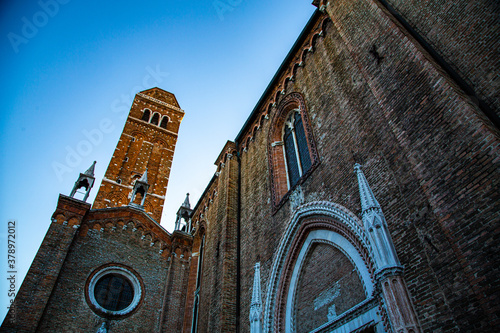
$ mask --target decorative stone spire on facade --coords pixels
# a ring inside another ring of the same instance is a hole
[[[148,183],[147,174],[147,167],[146,170],[142,176],[139,180],[139,182],[141,182],[146,184]]]
[[[147,178],[147,167],[144,173],[139,180],[136,181],[134,185],[132,194],[131,199],[129,205],[140,209],[144,209],[144,204],[149,186]],[[134,203],[135,198],[138,193],[142,195],[142,197],[140,205]]]
[[[185,200],[182,205],[182,207],[188,208],[189,209],[191,208],[189,200],[189,193],[187,193]]]
[[[249,316],[250,322],[250,333],[262,333],[261,313],[262,314],[261,290],[260,277],[260,264],[259,262],[255,264],[254,269],[255,269],[253,286],[252,297],[250,308],[250,312]]]
[[[191,220],[192,213],[193,211],[191,208],[189,200],[189,193],[187,193],[184,201],[181,206],[177,212],[177,215],[175,225],[175,229],[173,230],[177,230],[185,232],[190,233],[192,229]]]
[[[371,209],[378,210],[382,210],[372,191],[362,171],[362,166],[356,162],[354,168],[357,174],[359,189],[360,193],[361,205],[363,214]]]
[[[362,209],[362,218],[365,230],[367,231],[375,255],[378,271],[388,268],[393,268],[400,267],[400,263],[395,250],[387,225],[383,212],[370,187],[365,176],[364,176],[361,165],[356,163],[354,168],[357,175]]]
[[[383,297],[390,320],[395,332],[402,333],[421,332],[412,302],[405,281],[403,268],[400,263],[391,237],[389,232],[387,223],[380,205],[376,199],[361,169],[361,165],[356,163],[354,167],[358,180],[362,211],[362,218],[365,230],[367,232],[371,247],[375,258],[377,269],[375,273],[376,281],[382,291]]]
[[[94,176],[96,161],[94,161],[92,165],[86,170],[84,174],[91,177],[95,177]]]
[[[84,201],[86,201],[89,195],[91,188],[92,188],[95,181],[94,173],[96,161],[94,161],[92,165],[83,173],[80,173],[78,180],[76,181],[74,186],[71,192],[70,197],[74,197],[78,189],[84,187],[86,190],[83,200]]]

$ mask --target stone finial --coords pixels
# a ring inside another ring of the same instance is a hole
[[[139,181],[144,183],[148,183],[147,174],[147,167],[144,173],[140,179],[139,180]]]
[[[140,179],[135,182],[132,192],[131,199],[129,205],[143,210],[147,192],[150,186],[148,183],[147,176],[147,167],[144,173]],[[138,193],[141,194],[142,198],[140,205],[134,203],[135,198]]]
[[[355,171],[357,175],[360,195],[362,211],[362,215],[371,209],[381,209],[381,208],[372,191],[363,173],[361,164],[356,163],[354,167]]]
[[[262,311],[261,293],[260,274],[260,264],[261,263],[257,262],[254,267],[255,270],[254,275],[253,289],[252,294],[252,298],[250,308],[250,312],[249,316],[250,322],[250,333],[261,333],[262,331],[261,315]]]
[[[92,188],[95,181],[94,172],[96,161],[94,161],[92,165],[83,173],[80,173],[79,177],[75,183],[73,188],[70,194],[70,197],[74,197],[77,192],[80,188],[85,188],[85,192],[84,196],[83,201],[86,201],[89,195],[91,188]]]
[[[187,192],[186,197],[182,205],[182,207],[188,208],[192,208],[190,207],[189,196],[189,192],[188,194]]]
[[[363,224],[368,236],[371,247],[371,251],[374,255],[377,268],[375,272],[375,278],[382,287],[382,291],[387,307],[388,314],[390,318],[395,332],[421,332],[408,290],[404,279],[403,268],[400,263],[389,231],[387,222],[381,208],[372,191],[361,169],[361,165],[356,163],[354,168],[357,174],[362,208],[362,216]]]
[[[361,169],[361,165],[356,163],[354,167],[357,174],[362,210],[362,219],[365,230],[368,234],[369,238],[377,264],[378,271],[390,268],[400,268],[400,264],[391,236],[389,232],[387,223],[381,208],[372,191]]]
[[[91,177],[95,177],[94,176],[96,161],[94,161],[92,165],[86,170],[84,174]]]
[[[177,216],[174,229],[175,230],[184,231],[182,232],[191,233],[192,231],[192,223],[191,219],[193,212],[190,206],[189,197],[189,193],[187,193],[184,201],[181,205],[181,206],[177,212]]]

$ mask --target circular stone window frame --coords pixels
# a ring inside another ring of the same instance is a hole
[[[143,300],[144,294],[144,285],[142,280],[138,274],[132,269],[123,265],[117,264],[107,264],[109,265],[102,266],[94,270],[87,280],[85,288],[85,298],[90,308],[98,315],[104,317],[123,317],[131,315],[136,311]],[[124,309],[116,311],[106,309],[98,303],[95,297],[95,287],[98,281],[107,274],[116,274],[124,277],[131,283],[134,293],[131,303]]]

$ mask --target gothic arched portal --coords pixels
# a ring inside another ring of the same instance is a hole
[[[385,332],[375,288],[374,277],[374,264],[368,239],[363,229],[361,221],[352,213],[342,206],[328,202],[313,202],[302,206],[296,210],[290,221],[288,230],[282,239],[272,267],[267,291],[264,318],[264,332],[323,332],[351,331],[368,328],[377,332]]]

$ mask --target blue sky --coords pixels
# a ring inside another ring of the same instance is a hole
[[[96,160],[96,182],[88,202],[93,201],[120,134],[133,97],[137,92],[156,86],[174,93],[186,113],[180,130],[168,186],[166,203],[161,224],[172,232],[176,211],[189,191],[193,206],[215,172],[214,162],[227,140],[234,139],[269,82],[315,9],[310,0],[283,0],[267,1],[245,0],[202,0],[126,1],[114,2],[70,0],[10,1],[0,4],[0,34],[1,98],[0,125],[1,210],[0,251],[1,277],[6,273],[6,245],[7,222],[11,219],[17,220],[16,257],[18,288],[32,261],[48,227],[60,193],[68,195],[79,173],[84,171]],[[0,301],[2,319],[8,301],[5,278],[1,278]],[[85,133],[100,130],[103,138],[88,145]],[[111,130],[102,132],[102,122],[109,122]],[[71,151],[77,151],[79,158],[68,158]]]

